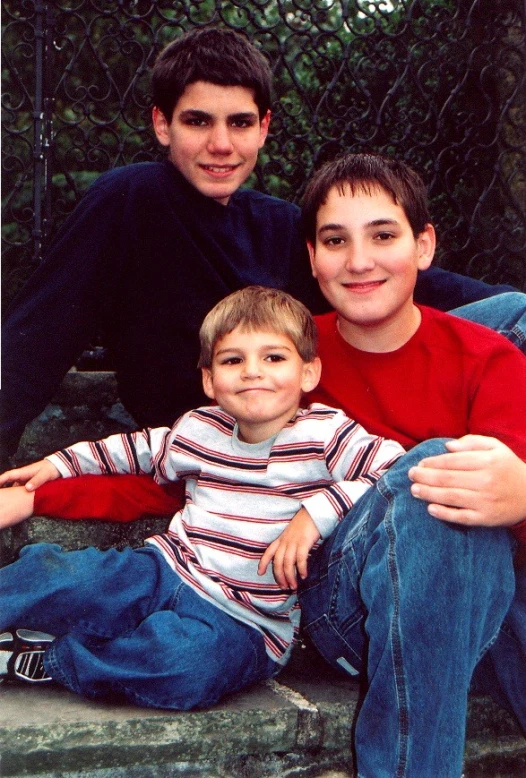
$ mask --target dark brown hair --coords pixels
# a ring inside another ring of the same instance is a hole
[[[430,220],[428,207],[426,186],[419,175],[401,160],[374,153],[348,153],[325,164],[313,175],[307,186],[302,204],[302,223],[305,237],[314,245],[316,237],[317,212],[326,201],[331,188],[336,187],[341,193],[347,185],[353,194],[357,191],[364,191],[370,193],[376,188],[381,188],[391,195],[395,203],[402,207],[415,237],[421,234]]]
[[[272,76],[269,64],[263,54],[244,36],[230,29],[215,27],[206,27],[194,30],[173,41],[159,55],[152,69],[151,80],[153,103],[163,114],[167,121],[171,122],[175,106],[187,86],[198,81],[203,81],[223,86],[242,86],[253,90],[261,121],[270,107]]]

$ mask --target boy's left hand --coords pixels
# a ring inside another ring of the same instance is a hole
[[[526,518],[526,464],[507,446],[494,438],[478,435],[467,435],[447,443],[448,453],[424,459],[409,471],[409,476],[413,483],[411,491],[414,496],[429,502],[428,510],[433,516],[442,520],[466,525],[511,526]]]
[[[296,571],[304,579],[307,575],[307,561],[310,550],[320,538],[321,536],[314,522],[306,509],[302,507],[293,518],[278,538],[269,545],[261,558],[258,568],[258,575],[264,575],[270,563],[273,562],[273,572],[275,580],[281,588],[297,590],[297,580]]]

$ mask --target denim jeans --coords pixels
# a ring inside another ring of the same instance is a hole
[[[468,304],[450,311],[450,313],[462,318],[482,324],[502,334],[526,354],[526,294],[518,292],[508,292]]]
[[[311,557],[308,577],[299,587],[304,629],[324,658],[336,668],[364,678],[366,688],[356,722],[355,745],[359,778],[460,778],[462,766],[468,691],[476,664],[495,641],[515,594],[511,536],[506,530],[453,525],[430,517],[425,502],[412,498],[407,471],[423,457],[445,452],[443,440],[432,440],[419,445],[399,460],[378,483],[361,498],[325,543]],[[515,653],[521,652],[516,640]]]
[[[158,550],[150,546],[134,549],[100,551],[94,548],[65,552],[55,544],[35,544],[23,548],[18,560],[0,570],[0,630],[21,627],[49,632],[57,637],[45,653],[44,664],[51,677],[71,690],[90,698],[124,698],[140,706],[173,709],[185,709],[210,706],[225,694],[237,691],[252,683],[275,675],[280,667],[268,657],[262,636],[256,629],[236,620],[198,595],[168,565]]]

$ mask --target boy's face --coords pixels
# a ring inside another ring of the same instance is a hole
[[[153,123],[157,138],[162,145],[169,147],[169,158],[187,180],[202,194],[227,206],[230,197],[244,182],[253,170],[256,163],[259,150],[264,144],[268,131],[270,112],[260,121],[252,90],[241,86],[222,86],[202,81],[188,85],[174,108],[170,124],[158,108],[153,108]]]
[[[241,439],[251,443],[261,442],[278,433],[297,412],[302,393],[310,391],[318,384],[320,373],[320,363],[318,358],[308,364],[302,360],[293,342],[288,336],[271,331],[258,331],[246,330],[239,326],[218,341],[215,346],[211,370],[207,368],[202,369],[204,391],[208,397],[214,400],[237,420]]]
[[[359,347],[372,341],[370,350],[391,350],[391,345],[396,348],[412,336],[419,322],[418,314],[413,304],[413,293],[418,270],[430,267],[435,245],[434,228],[430,225],[415,239],[403,208],[395,203],[390,195],[381,188],[373,189],[370,194],[359,190],[353,195],[347,185],[341,195],[336,187],[331,188],[326,202],[318,210],[315,245],[308,244],[313,273],[319,283],[321,291],[338,313],[341,334],[349,342]]]

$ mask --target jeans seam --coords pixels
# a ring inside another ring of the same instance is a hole
[[[44,667],[54,681],[62,685],[80,695],[82,692],[75,673],[74,680],[65,674],[60,667],[60,664],[56,656],[57,650],[57,643],[59,639],[56,639],[49,647],[45,653],[43,659]]]
[[[392,518],[392,503],[389,499],[389,507],[385,516],[384,524],[389,544],[387,559],[389,574],[393,592],[393,615],[391,621],[391,645],[393,654],[394,678],[398,703],[398,726],[400,743],[396,774],[396,778],[403,778],[406,773],[408,758],[409,721],[405,674],[403,665],[402,648],[402,642],[400,632],[400,588],[399,573],[396,558],[396,534]]]
[[[516,344],[520,347],[523,346],[526,341],[526,337],[518,325],[516,325],[512,328],[511,332],[516,340]]]
[[[476,659],[475,663],[475,667],[481,661],[484,656],[494,644],[497,640],[501,631],[505,633],[509,637],[513,637],[505,628],[503,631],[502,626],[498,627],[495,633],[485,644],[481,649]]]

